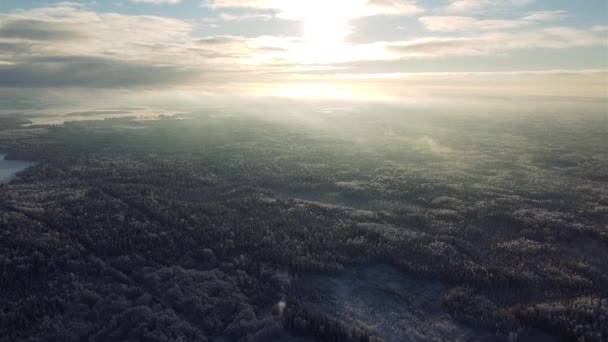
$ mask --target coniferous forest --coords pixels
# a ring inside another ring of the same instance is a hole
[[[497,341],[604,341],[608,340],[608,157],[603,116],[589,116],[580,121],[547,114],[532,118],[429,115],[410,118],[392,110],[380,115],[353,118],[329,117],[322,125],[295,121],[274,122],[257,117],[204,115],[160,116],[156,121],[121,118],[50,125],[24,125],[24,121],[3,117],[0,126],[0,152],[7,153],[6,159],[37,162],[0,187],[0,340],[5,341]]]

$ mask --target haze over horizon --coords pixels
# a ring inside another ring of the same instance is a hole
[[[147,0],[54,2],[27,0],[3,0],[0,8],[0,112],[11,113],[46,109],[70,112],[145,102],[168,108],[174,104],[221,105],[236,97],[252,100],[268,98],[393,102],[420,102],[441,97],[560,97],[595,99],[605,103],[608,71],[608,26],[606,22],[606,4],[600,0],[581,2],[536,0],[434,0],[424,1],[360,0],[326,1],[248,0]]]

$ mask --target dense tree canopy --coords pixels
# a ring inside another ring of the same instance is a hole
[[[551,121],[524,123],[514,119],[490,119],[482,131],[471,128],[473,118],[445,118],[429,127],[402,123],[390,116],[369,123],[367,136],[346,124],[342,133],[328,127],[314,130],[244,118],[190,118],[186,120],[73,122],[57,126],[12,127],[0,131],[0,151],[9,152],[8,158],[39,161],[9,184],[0,184],[0,340],[123,341],[291,340],[368,341],[392,338],[369,324],[316,303],[307,286],[301,286],[311,274],[338,278],[346,271],[372,265],[388,265],[406,275],[446,289],[437,300],[450,319],[499,340],[537,337],[591,341],[608,340],[608,188],[606,147],[596,143],[601,130],[592,122],[584,122],[568,133],[569,141],[559,140],[544,125]]]

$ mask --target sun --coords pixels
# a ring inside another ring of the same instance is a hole
[[[285,59],[300,64],[316,64],[323,65],[346,62],[355,59],[385,57],[384,47],[379,44],[353,44],[348,41],[347,37],[354,32],[352,21],[362,16],[363,6],[369,0],[308,0],[304,1],[288,1],[290,7],[286,7],[282,17],[302,22],[302,34],[301,38],[296,39],[294,44],[280,56]]]
[[[342,13],[335,11],[326,11],[328,10],[308,15],[304,22],[304,36],[307,44],[309,44],[311,48],[332,48],[343,44],[345,39],[349,32],[349,18]]]

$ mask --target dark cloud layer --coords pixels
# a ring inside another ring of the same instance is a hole
[[[196,72],[173,66],[142,64],[98,57],[72,56],[55,56],[51,57],[37,57],[28,59],[25,63],[0,66],[0,87],[6,87],[10,88],[19,87],[33,88],[42,87],[89,87],[93,88],[116,87],[133,87],[167,85],[182,83],[192,79],[197,76]]]
[[[97,110],[93,111],[90,111],[74,112],[63,115],[65,117],[82,117],[108,115],[119,115],[128,114],[132,113],[130,111],[118,110]]]
[[[213,36],[211,37],[207,37],[196,40],[197,43],[203,45],[217,45],[237,43],[242,43],[246,41],[246,39],[242,37],[230,36]]]
[[[392,44],[387,46],[387,50],[401,54],[407,54],[411,53],[420,54],[439,54],[445,52],[458,50],[460,48],[465,47],[475,40],[467,38],[448,38],[446,39],[433,39],[421,40],[405,44]]]
[[[0,37],[7,38],[21,39],[41,41],[60,41],[82,39],[86,38],[86,33],[75,30],[75,27],[55,22],[51,22],[40,20],[21,19],[19,20],[10,20],[0,26]]]

